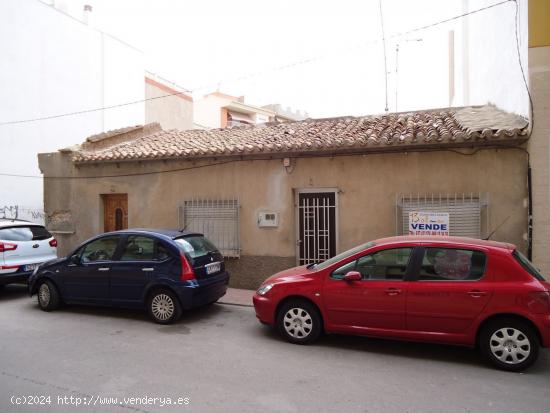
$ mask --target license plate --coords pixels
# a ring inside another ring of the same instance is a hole
[[[41,263],[36,263],[34,264],[29,264],[24,266],[24,271],[34,271],[40,264]]]
[[[218,272],[221,270],[221,263],[219,262],[215,262],[213,263],[212,263],[205,265],[206,273],[208,275]]]

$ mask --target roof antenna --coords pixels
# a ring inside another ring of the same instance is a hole
[[[504,225],[511,216],[509,216],[505,218],[500,225],[499,225],[486,237],[482,239],[484,240],[490,240],[491,236],[495,234],[494,233]]]
[[[194,218],[190,220],[186,223],[188,224],[185,224],[183,228],[181,228],[179,232],[183,232],[187,230],[187,229],[194,220]]]

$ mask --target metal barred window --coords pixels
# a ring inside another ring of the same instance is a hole
[[[488,233],[489,220],[488,219],[488,194],[478,193],[456,193],[452,194],[434,193],[426,193],[424,194],[398,194],[396,197],[396,235],[403,235],[408,233],[409,221],[409,212],[417,211],[428,212],[438,212],[449,213],[450,236],[463,236],[467,237],[480,238]]]
[[[216,245],[225,257],[231,257],[238,258],[240,255],[239,214],[239,201],[235,199],[226,200],[206,199],[195,199],[184,201],[183,205],[179,207],[179,217],[180,227],[190,231],[195,231],[203,234]]]

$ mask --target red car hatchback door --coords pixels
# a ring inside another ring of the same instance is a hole
[[[417,276],[417,281],[410,283],[407,301],[407,328],[412,331],[454,334],[465,334],[489,302],[493,293],[493,285],[488,257],[486,251],[459,248],[443,247],[425,247],[416,252],[422,254],[421,263]]]
[[[379,251],[362,256],[343,265],[328,274],[324,286],[324,304],[331,330],[358,332],[362,329],[377,329],[404,330],[406,326],[406,298],[409,282],[405,280],[407,274],[409,261],[412,254],[412,248],[393,248]],[[361,280],[355,281],[345,281],[345,275],[351,271],[358,271],[361,275]]]

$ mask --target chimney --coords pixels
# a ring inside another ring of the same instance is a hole
[[[90,17],[92,10],[92,6],[88,4],[85,4],[83,7],[83,21],[85,24],[89,24],[90,22]]]

